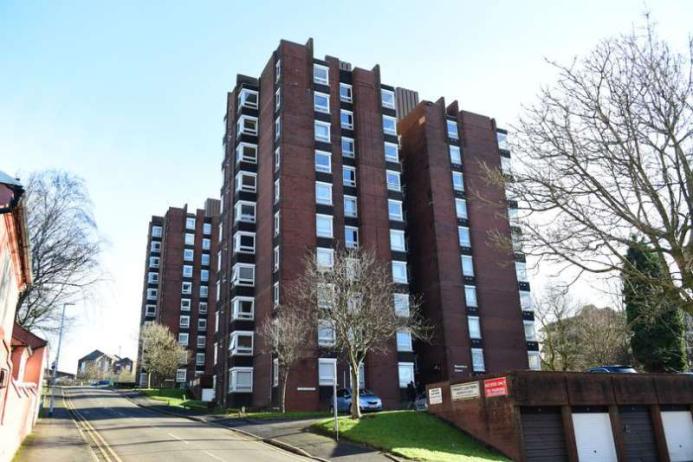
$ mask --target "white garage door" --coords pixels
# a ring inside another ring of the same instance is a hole
[[[666,411],[661,413],[666,441],[671,462],[684,461],[693,461],[693,420],[689,411]]]
[[[582,412],[572,414],[572,418],[574,427],[579,462],[617,462],[617,458],[609,414],[605,412]]]

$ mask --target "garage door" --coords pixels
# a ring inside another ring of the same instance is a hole
[[[644,406],[624,406],[619,409],[619,411],[626,456],[626,461],[633,462],[657,462],[658,458],[657,449],[651,419],[648,408]]]
[[[693,421],[690,411],[684,410],[680,411],[665,411],[661,412],[662,419],[667,446],[671,462],[686,461],[693,461]]]
[[[568,456],[560,409],[555,407],[529,407],[521,409],[521,417],[526,459],[529,462],[537,462],[568,461]]]
[[[572,416],[578,455],[579,462],[617,462],[617,458],[610,418],[608,412],[573,412]]]

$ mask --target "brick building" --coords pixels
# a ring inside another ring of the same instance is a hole
[[[187,365],[181,365],[176,374],[177,386],[188,386],[197,376],[211,376],[212,371],[213,331],[216,301],[216,263],[219,222],[219,200],[206,199],[204,208],[188,212],[187,205],[182,208],[170,207],[164,216],[153,216],[149,224],[148,231],[141,313],[141,326],[148,322],[156,322],[167,326],[182,345],[186,346],[191,354]],[[138,352],[138,377],[141,385],[147,385],[147,373],[141,369],[141,347]]]
[[[305,46],[281,40],[259,77],[237,76],[235,88],[228,94],[225,122],[219,273],[219,323],[216,327],[214,367],[217,401],[229,407],[244,405],[263,407],[278,403],[278,371],[255,329],[272,314],[292,280],[302,272],[305,255],[314,251],[321,262],[328,265],[335,249],[354,246],[373,250],[379,259],[392,265],[393,279],[400,287],[392,307],[406,308],[410,292],[427,296],[425,311],[441,328],[432,346],[417,345],[404,333],[392,339],[388,352],[365,360],[362,383],[382,398],[385,407],[398,407],[408,383],[529,366],[523,319],[532,319],[520,309],[520,290],[529,288],[523,280],[519,286],[513,264],[522,256],[498,250],[485,241],[491,229],[511,237],[504,191],[485,186],[477,159],[499,167],[510,154],[498,147],[497,130],[492,119],[458,111],[456,102],[446,108],[443,101],[417,105],[417,93],[381,83],[379,66],[363,70],[333,57],[315,58],[311,39]],[[290,377],[286,395],[289,409],[314,409],[327,405],[336,366],[338,386],[350,386],[347,371],[328,349],[321,348],[319,329],[305,344],[310,354]],[[468,201],[467,217],[457,219],[455,199],[464,199],[475,190],[503,205],[500,215],[481,202]],[[453,181],[461,178],[463,168],[450,162],[450,144],[464,152],[467,194],[454,192]],[[457,123],[455,141],[446,135],[449,118]],[[474,275],[461,274],[473,257]],[[460,246],[462,237],[475,243]],[[474,288],[475,305],[469,287]],[[398,117],[402,144],[398,137]]]

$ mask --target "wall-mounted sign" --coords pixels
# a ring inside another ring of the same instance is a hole
[[[314,387],[297,387],[297,391],[316,391],[316,388]]]
[[[454,372],[457,373],[465,373],[467,369],[467,365],[459,364],[455,364],[454,367]]]
[[[498,377],[500,378],[488,379],[484,380],[484,394],[486,398],[494,397],[507,396],[508,392],[507,377]]]
[[[452,401],[460,400],[464,400],[473,399],[480,397],[480,389],[479,382],[470,382],[467,383],[451,385],[450,389]]]
[[[442,398],[442,389],[440,388],[432,388],[428,390],[428,399],[429,405],[442,404],[443,399]]]

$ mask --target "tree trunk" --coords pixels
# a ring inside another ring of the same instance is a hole
[[[281,408],[281,412],[284,414],[286,411],[286,392],[289,373],[289,369],[287,368],[286,368],[283,375],[282,381],[281,402],[280,404]]]
[[[149,371],[147,374],[147,388],[150,389],[151,387],[151,374]]]
[[[351,419],[360,419],[361,417],[360,403],[359,376],[359,365],[351,364],[350,370],[352,388],[351,393]]]

